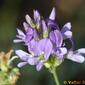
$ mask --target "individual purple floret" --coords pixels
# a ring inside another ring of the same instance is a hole
[[[85,60],[84,56],[82,55],[85,54],[85,48],[80,48],[82,49],[79,49],[75,51],[70,50],[67,55],[67,59],[69,59],[75,62],[79,63],[83,63]]]
[[[32,55],[21,50],[16,50],[16,53],[22,61],[18,64],[18,67],[21,67],[27,64],[34,65],[36,65],[37,72],[38,71],[42,68],[43,64],[41,61],[39,61],[38,57],[35,56],[35,57]]]
[[[68,47],[64,44],[66,44],[65,40],[69,39],[71,42],[72,43],[73,43],[72,38],[71,24],[72,23],[68,22],[63,26],[61,30],[60,29],[58,25],[55,21],[56,14],[55,12],[55,8],[53,8],[51,13],[48,19],[41,18],[41,17],[38,11],[36,10],[34,10],[34,20],[32,20],[32,18],[28,15],[26,15],[26,22],[23,23],[24,28],[25,32],[23,32],[19,29],[17,29],[18,35],[16,35],[17,39],[14,40],[14,43],[17,43],[24,42],[28,49],[28,52],[24,52],[23,50],[16,50],[16,54],[18,55],[21,60],[21,61],[18,65],[18,67],[21,67],[27,64],[34,65],[36,66],[37,71],[42,70],[40,69],[44,66],[48,68],[55,68],[62,63],[62,61],[66,58],[79,63],[83,63],[85,60],[84,56],[82,55],[85,54],[85,48],[82,48],[75,51],[71,49],[72,47],[68,49]]]

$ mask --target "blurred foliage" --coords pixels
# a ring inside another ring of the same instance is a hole
[[[38,9],[41,14],[45,17],[48,17],[50,12],[51,12],[52,7],[55,7],[56,9],[56,20],[60,27],[60,28],[68,21],[72,23],[72,29],[74,37],[74,41],[76,46],[75,45],[75,49],[83,47],[85,47],[85,0],[0,0],[0,51],[3,50],[5,51],[11,48],[15,49],[20,48],[26,49],[20,45],[16,46],[18,45],[13,44],[13,40],[15,37],[16,31],[16,27],[18,27],[22,29],[22,22],[26,19],[24,18],[27,13],[31,15],[33,11],[33,9]],[[38,72],[36,71],[34,67],[28,66],[24,66],[26,67],[21,68],[21,74],[22,74],[17,84],[18,85],[54,85],[54,82],[47,70],[43,69],[42,71]],[[84,80],[85,78],[85,63],[83,64],[79,64],[69,61],[70,60],[65,60],[57,69],[57,71],[59,76],[60,82],[61,80],[61,85],[63,85],[63,81],[66,80]]]
[[[0,52],[0,85],[16,85],[16,83],[19,77],[20,73],[19,74],[19,69],[12,66],[12,63],[15,58],[17,58],[17,56],[15,56],[11,57],[11,56],[13,52],[13,50],[11,50],[7,53],[2,52],[4,51]]]

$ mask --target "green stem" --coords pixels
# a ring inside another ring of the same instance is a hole
[[[56,75],[56,70],[55,69],[51,71],[52,74],[54,78],[56,85],[60,85],[57,74]]]

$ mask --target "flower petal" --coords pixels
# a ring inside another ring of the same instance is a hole
[[[71,29],[71,23],[69,22],[65,24],[61,30],[62,35],[64,39],[72,38],[72,32],[70,31]]]
[[[36,66],[37,71],[40,71],[42,69],[43,65],[42,61],[41,63],[40,61]]]
[[[38,49],[38,42],[33,39],[28,43],[28,51],[34,55],[37,56],[39,52]]]
[[[33,30],[30,26],[26,33],[26,35],[30,35],[33,34]]]
[[[48,40],[46,44],[45,51],[45,59],[48,60],[48,58],[49,58],[52,51],[53,46],[50,40]]]
[[[67,53],[67,49],[65,47],[61,47],[60,49],[59,47],[60,53],[60,55],[65,55]]]
[[[13,40],[14,43],[18,43],[23,42],[23,40],[17,39]]]
[[[82,48],[77,50],[79,54],[80,53],[84,53],[85,55],[85,48]]]
[[[38,11],[36,10],[34,10],[34,18],[35,22],[39,22],[40,20],[40,15]]]
[[[69,22],[65,24],[62,29],[66,29],[71,30],[71,23]]]
[[[47,38],[48,36],[48,30],[46,24],[44,20],[42,20],[42,24],[43,34],[43,38]]]
[[[29,58],[28,61],[29,64],[32,65],[36,65],[38,63],[38,59],[33,57],[34,58]]]
[[[29,25],[31,25],[32,20],[30,16],[27,14],[25,17],[26,20]]]
[[[55,12],[55,8],[53,8],[49,17],[49,19],[54,20],[55,20],[56,14]]]
[[[64,32],[65,37],[67,38],[71,38],[72,36],[72,32],[71,31],[68,31]]]
[[[42,26],[43,32],[46,32],[47,31],[47,27],[45,22],[46,21],[42,20]]]
[[[69,52],[67,56],[67,59],[69,59],[75,62],[79,63],[83,63],[85,60],[84,56],[83,56],[79,54],[73,54],[73,52]]]
[[[55,44],[56,42],[56,38],[54,32],[55,31],[51,31],[49,35],[51,41]]]
[[[19,56],[21,60],[26,61],[31,57],[33,56],[21,50],[16,50],[15,53]]]
[[[63,39],[61,33],[57,30],[53,30],[55,31],[50,32],[50,38],[52,42],[56,44],[57,47],[60,47],[62,44]]]
[[[25,31],[27,31],[29,27],[29,25],[25,22],[23,22],[23,24]]]
[[[17,66],[20,68],[27,64],[27,62],[20,62]]]
[[[18,34],[21,36],[25,37],[25,34],[19,29],[17,29]]]
[[[50,30],[54,30],[58,29],[59,31],[59,26],[57,25],[55,21],[49,19],[47,23],[48,27],[52,29]]]
[[[39,40],[39,38],[38,33],[36,29],[34,29],[34,31],[33,36],[35,40]]]
[[[63,59],[65,54],[67,54],[67,49],[64,47],[59,47],[61,48],[57,48],[53,50],[53,54],[54,54],[58,57],[62,59]]]
[[[25,40],[28,45],[29,42],[30,41],[33,39],[34,32],[32,28],[28,28],[27,33],[26,31],[26,36]]]
[[[53,46],[50,40],[46,38],[41,40],[40,39],[38,46],[38,48],[39,52],[38,50],[39,54],[45,53],[44,54],[44,56],[47,61],[52,51]]]

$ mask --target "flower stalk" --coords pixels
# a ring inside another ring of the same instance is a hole
[[[51,70],[51,72],[55,81],[56,85],[60,85],[57,73],[56,74],[56,69],[52,69],[54,70]]]

